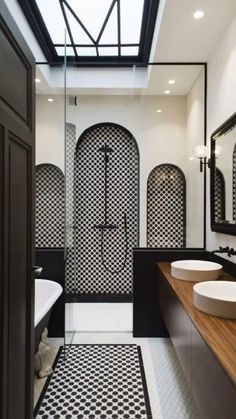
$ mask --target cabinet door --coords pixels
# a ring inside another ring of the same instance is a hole
[[[188,380],[189,384],[191,379],[191,321],[182,306],[174,292],[171,288],[167,280],[159,273],[158,280],[158,288],[157,292],[158,298],[158,304],[164,321],[166,325],[170,336],[173,343],[179,359],[183,367],[184,372]]]
[[[34,210],[33,206],[34,174],[34,60],[4,3],[0,0],[0,185],[0,204],[1,208],[0,227],[0,258],[1,262],[0,271],[0,305],[1,309],[0,324],[1,329],[0,356],[0,415],[1,419],[31,419],[33,412],[33,352],[34,310],[34,283],[32,273],[32,267],[34,263],[34,249],[33,245],[34,227]]]
[[[192,393],[200,412],[200,417],[203,419],[235,419],[236,413],[236,390],[223,369],[217,361],[215,357],[193,324],[192,329]]]
[[[191,321],[182,306],[179,300],[170,288],[169,305],[170,303],[169,314],[169,324],[170,322],[169,331],[170,335],[179,359],[184,371],[186,377],[191,387]]]
[[[167,327],[168,330],[170,326],[169,317],[169,303],[170,293],[169,286],[165,278],[164,278],[160,272],[158,272],[157,290],[157,294],[158,306],[160,310],[163,319]]]

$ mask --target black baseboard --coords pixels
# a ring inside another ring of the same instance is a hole
[[[98,293],[78,294],[70,293],[65,296],[66,303],[112,303],[116,302],[123,303],[129,303],[133,301],[133,295],[131,294],[108,294]]]

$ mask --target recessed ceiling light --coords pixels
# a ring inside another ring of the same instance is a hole
[[[169,94],[170,92],[170,90],[165,90],[164,92],[165,94]]]
[[[189,160],[192,160],[190,161],[194,160],[194,158],[192,155],[190,158],[189,156]]]
[[[168,81],[168,84],[172,85],[175,84],[176,81],[173,79],[172,79]]]
[[[52,98],[48,98],[48,102],[53,102],[55,100]]]
[[[204,12],[200,10],[198,10],[193,13],[193,17],[196,19],[200,19],[204,16]]]
[[[35,83],[40,83],[41,80],[39,78],[35,78]]]
[[[156,111],[157,113],[161,113],[163,111],[161,109],[157,109]]]

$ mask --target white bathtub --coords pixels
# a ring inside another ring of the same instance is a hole
[[[61,294],[63,290],[60,284],[50,280],[44,279],[36,279],[35,282],[35,319],[34,323],[36,328],[39,323],[52,307]]]

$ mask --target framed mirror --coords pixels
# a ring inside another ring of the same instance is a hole
[[[231,117],[224,122],[211,136],[211,158],[210,162],[211,172],[211,230],[214,231],[232,235],[236,235],[236,112]]]

